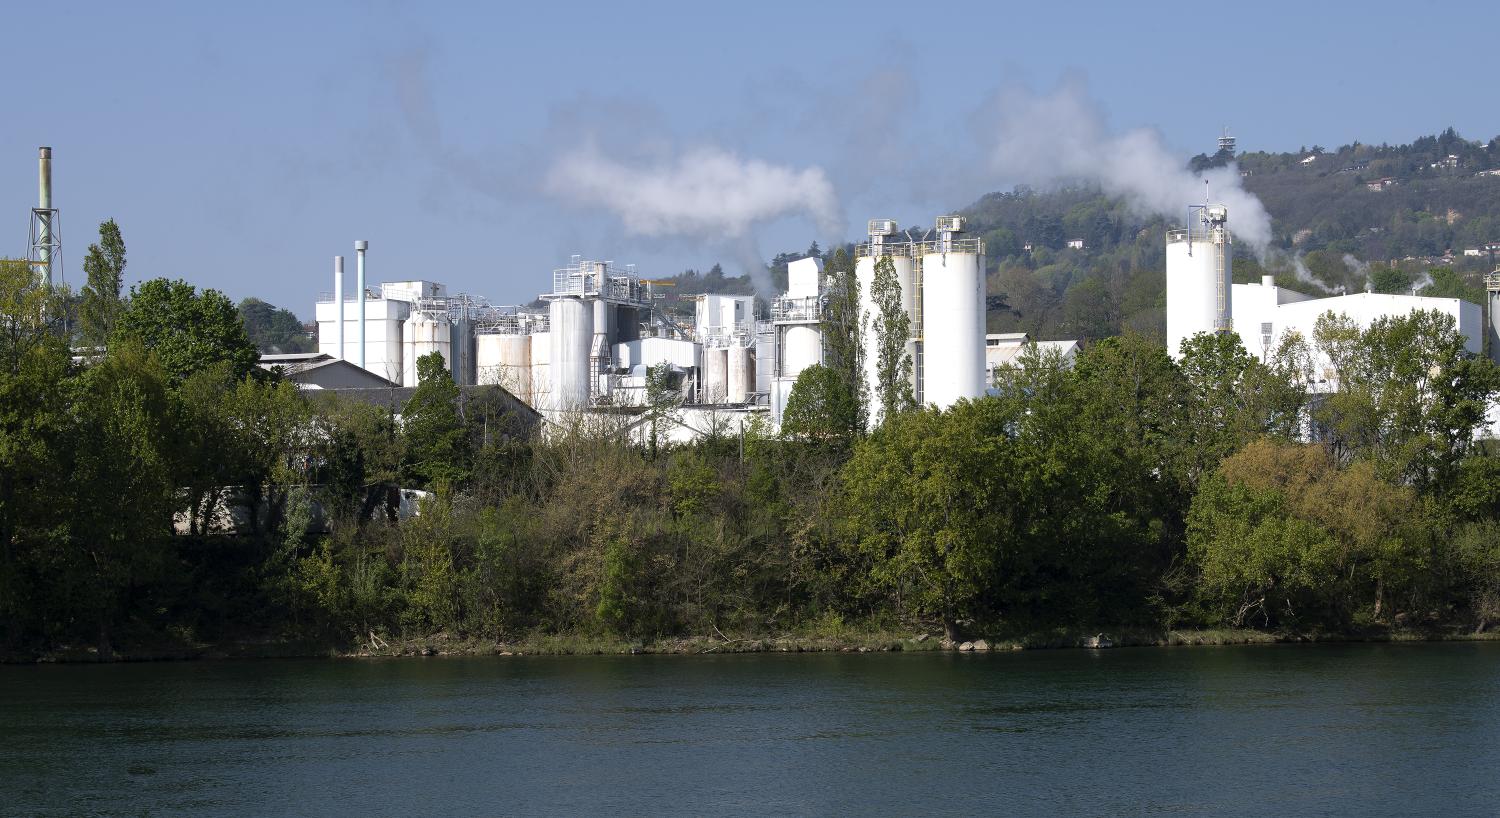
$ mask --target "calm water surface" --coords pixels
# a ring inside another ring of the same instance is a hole
[[[1025,815],[1500,815],[1500,643],[1421,645],[1277,646],[952,655],[874,654],[215,662],[101,666],[0,667],[0,813],[8,815],[425,815],[578,814]]]

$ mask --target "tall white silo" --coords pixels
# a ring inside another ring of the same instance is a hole
[[[1221,205],[1197,205],[1189,208],[1189,223],[1186,229],[1168,231],[1166,239],[1167,350],[1175,358],[1180,357],[1182,342],[1200,333],[1232,332],[1232,243],[1227,226],[1227,210]]]
[[[555,298],[550,303],[550,398],[546,408],[558,410],[574,410],[588,407],[590,399],[590,356],[593,331],[593,313],[591,304],[580,298]]]
[[[920,244],[922,277],[922,400],[945,410],[960,399],[983,397],[987,387],[984,355],[985,319],[984,247],[981,238],[957,238],[965,225],[962,217],[950,216],[937,219],[937,241]]]

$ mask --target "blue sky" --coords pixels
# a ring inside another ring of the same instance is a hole
[[[547,182],[558,158],[585,146],[649,170],[701,149],[824,176],[835,192],[852,239],[867,218],[891,216],[912,225],[1025,179],[1002,178],[984,163],[986,110],[1007,86],[1045,96],[1062,83],[1084,88],[1112,132],[1151,127],[1182,157],[1211,149],[1221,126],[1229,126],[1245,150],[1290,150],[1317,144],[1400,142],[1452,125],[1471,139],[1500,135],[1492,52],[1480,35],[1500,25],[1500,5],[1453,2],[1432,13],[1410,3],[1161,5],[1110,3],[641,3],[522,4],[276,3],[242,4],[24,4],[8,8],[0,68],[8,116],[0,135],[0,212],[13,214],[0,255],[23,255],[26,211],[34,203],[36,146],[52,145],[69,283],[81,283],[83,253],[101,219],[116,218],[129,247],[129,282],[164,275],[289,307],[307,318],[317,292],[331,290],[331,257],[368,238],[372,280],[428,277],[505,304],[531,300],[571,253],[638,264],[643,273],[664,275],[721,261],[732,269],[748,243],[765,256],[839,238],[804,211],[771,214],[733,241],[710,230],[642,234],[614,213]]]

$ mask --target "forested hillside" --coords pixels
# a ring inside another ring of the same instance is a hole
[[[1352,144],[1331,150],[1316,146],[1293,153],[1248,152],[1197,156],[1185,161],[1196,170],[1237,162],[1248,190],[1260,197],[1272,217],[1273,245],[1262,258],[1241,244],[1233,267],[1237,282],[1253,281],[1266,272],[1276,275],[1280,284],[1314,294],[1365,289],[1367,282],[1380,292],[1403,292],[1422,285],[1426,294],[1481,299],[1482,272],[1491,268],[1488,253],[1465,257],[1464,250],[1500,241],[1500,137],[1484,142],[1468,141],[1450,129],[1403,146]],[[989,257],[990,331],[1027,331],[1044,338],[1101,338],[1129,329],[1149,334],[1160,333],[1164,322],[1164,231],[1187,215],[1170,219],[1139,213],[1089,186],[1044,190],[1025,188],[989,194],[959,211],[969,218],[969,231],[986,239]],[[676,279],[680,292],[750,292],[748,280],[724,276],[717,266],[706,275],[691,270]],[[770,264],[774,281],[783,286],[786,262],[817,251],[816,244],[806,251],[779,254]],[[912,228],[920,236],[926,225]]]

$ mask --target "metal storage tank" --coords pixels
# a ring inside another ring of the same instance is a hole
[[[1232,244],[1227,227],[1227,210],[1221,205],[1203,206],[1189,207],[1189,225],[1188,229],[1168,231],[1166,241],[1167,350],[1175,358],[1180,357],[1182,342],[1199,333],[1231,330],[1232,302],[1231,270]]]
[[[952,235],[962,230],[963,222],[959,217],[945,217],[938,220],[939,241],[922,244],[922,325],[923,329],[922,402],[946,409],[962,398],[977,398],[985,395],[987,384],[984,352],[985,334],[985,290],[983,244],[980,239],[957,239]]]
[[[774,324],[764,322],[757,326],[755,340],[755,392],[769,393],[771,389],[771,380],[774,372],[777,353],[776,339],[777,335]]]
[[[480,384],[499,385],[526,403],[531,404],[531,336],[508,334],[485,334],[477,336],[477,379]]]
[[[728,394],[728,350],[721,348],[704,348],[703,353],[704,364],[702,377],[703,393],[700,403],[719,404],[726,401]]]
[[[403,325],[403,354],[404,372],[402,382],[404,386],[415,386],[419,384],[417,359],[437,351],[442,355],[446,367],[451,367],[451,331],[446,315],[423,311],[413,312]]]
[[[550,393],[547,408],[558,410],[570,410],[588,407],[590,398],[590,353],[594,329],[592,305],[578,298],[558,298],[550,302]]]
[[[742,404],[748,401],[750,393],[754,391],[755,383],[755,362],[752,349],[748,346],[732,345],[727,350],[727,386],[726,399],[729,404]]]
[[[471,318],[461,317],[450,321],[450,369],[456,383],[463,385],[471,385],[477,382],[477,368],[476,364],[477,344],[474,324]]]
[[[822,363],[822,340],[820,328],[816,324],[789,325],[782,336],[780,377],[795,379],[806,367]]]

